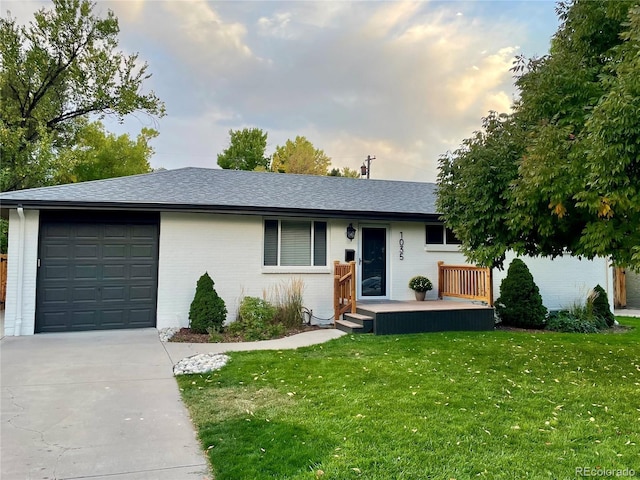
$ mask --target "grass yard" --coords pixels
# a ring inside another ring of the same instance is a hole
[[[576,468],[593,468],[592,475],[631,469],[640,477],[640,319],[617,317],[622,324],[635,327],[630,332],[614,334],[572,334],[512,332],[454,332],[396,336],[349,335],[329,343],[292,351],[232,352],[229,364],[217,373],[179,377],[178,381],[217,479],[458,479],[579,479]]]

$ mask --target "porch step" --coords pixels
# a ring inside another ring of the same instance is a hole
[[[335,327],[338,329],[348,333],[365,333],[362,325],[357,323],[342,319],[335,321]]]
[[[362,327],[361,333],[369,333],[373,331],[373,325],[374,319],[370,316],[357,313],[345,313],[343,316],[344,320],[349,322],[354,323]]]

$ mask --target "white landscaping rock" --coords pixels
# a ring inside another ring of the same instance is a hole
[[[222,354],[198,354],[185,358],[179,361],[174,367],[173,371],[175,375],[191,374],[200,373],[205,373],[220,369],[225,366],[229,359],[228,355]]]
[[[161,342],[168,342],[179,330],[180,332],[180,328],[176,327],[173,327],[169,328],[163,328],[158,330],[159,337]]]

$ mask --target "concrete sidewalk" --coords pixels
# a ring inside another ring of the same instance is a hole
[[[175,343],[169,342],[164,344],[168,354],[174,364],[186,357],[201,353],[221,353],[237,351],[272,350],[294,349],[300,347],[308,346],[326,342],[332,339],[345,335],[345,332],[332,328],[323,329],[310,331],[279,339],[253,342],[225,343]]]
[[[47,334],[24,337],[5,337],[0,342],[1,381],[0,428],[0,478],[10,480],[36,479],[65,480],[90,478],[94,480],[192,480],[209,478],[208,464],[197,440],[196,435],[172,374],[172,365],[184,357],[199,353],[239,350],[294,348],[326,341],[343,334],[335,330],[319,330],[279,340],[241,344],[162,344],[155,329],[133,330]]]

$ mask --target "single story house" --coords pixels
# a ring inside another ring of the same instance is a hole
[[[437,287],[438,263],[465,264],[454,235],[444,227],[435,208],[436,184],[428,183],[374,180],[193,168],[185,168],[134,176],[0,193],[2,213],[9,218],[8,277],[5,322],[5,335],[120,328],[189,326],[188,312],[198,278],[207,270],[229,310],[228,320],[233,322],[241,295],[262,296],[264,290],[294,277],[304,280],[304,303],[316,318],[330,320],[333,315],[333,262],[355,260],[357,267],[357,299],[412,300],[414,296],[407,283],[414,274],[427,275]],[[612,297],[612,275],[607,260],[581,261],[571,257],[552,260],[526,259],[548,308],[560,308],[584,299],[590,288],[600,283]],[[495,297],[505,272],[494,272]],[[427,298],[438,296],[434,289]]]

